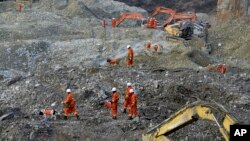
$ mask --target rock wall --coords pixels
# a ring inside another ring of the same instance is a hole
[[[250,0],[218,0],[217,5],[217,13],[216,20],[218,24],[221,23],[237,18],[238,18],[244,15],[248,15],[248,8],[250,4]]]

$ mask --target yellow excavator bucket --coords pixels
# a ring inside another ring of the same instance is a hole
[[[150,129],[145,133],[142,136],[142,140],[145,141],[169,141],[172,139],[167,138],[168,133],[175,130],[176,129],[185,126],[192,121],[196,121],[198,119],[208,120],[216,123],[218,127],[220,132],[226,141],[229,141],[230,125],[233,125],[237,123],[237,120],[233,117],[226,111],[224,107],[216,103],[210,103],[202,101],[198,101],[191,104],[186,105],[181,109],[175,113],[173,114],[167,119],[160,124],[151,129]]]

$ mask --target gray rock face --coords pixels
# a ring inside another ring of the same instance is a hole
[[[54,0],[55,8],[59,10],[61,10],[68,6],[68,0]]]

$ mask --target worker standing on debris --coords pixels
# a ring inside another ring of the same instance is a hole
[[[115,87],[113,88],[112,89],[112,94],[113,92],[112,97],[111,105],[112,113],[112,117],[113,119],[117,119],[117,109],[119,98],[118,94]]]
[[[127,109],[130,109],[131,105],[130,98],[131,100],[131,95],[129,91],[132,89],[132,85],[129,81],[127,84],[127,87],[125,93],[124,104],[123,113],[126,113]]]
[[[158,20],[154,19],[153,24],[153,28],[157,29],[157,21]]]
[[[152,28],[153,26],[154,19],[152,18],[150,18],[149,23],[149,28]]]
[[[132,66],[133,64],[133,60],[134,54],[133,50],[130,45],[127,45],[128,53],[128,57],[127,66]]]
[[[79,119],[79,116],[77,111],[75,107],[75,99],[73,98],[71,89],[67,89],[66,92],[67,92],[66,99],[64,101],[60,102],[65,105],[64,112],[64,117],[65,121],[67,119],[69,114],[72,113],[73,113],[76,118]]]
[[[111,22],[111,26],[114,27],[116,27],[116,19],[114,18],[112,18]]]
[[[146,48],[149,52],[151,46],[151,42],[149,40],[146,44]]]
[[[133,89],[129,89],[131,90],[129,91],[131,95],[131,107],[129,113],[129,119],[131,119],[137,116],[138,115],[137,112],[137,94],[135,94]]]

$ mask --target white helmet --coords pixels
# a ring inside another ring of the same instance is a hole
[[[135,90],[131,89],[130,88],[129,93],[133,93],[134,91]]]
[[[132,85],[129,81],[127,84],[127,86],[131,86]]]
[[[67,89],[66,91],[67,93],[71,92],[71,89]]]
[[[114,86],[112,89],[112,92],[115,92],[116,90],[116,88]]]
[[[127,45],[127,49],[131,47],[130,45]]]

